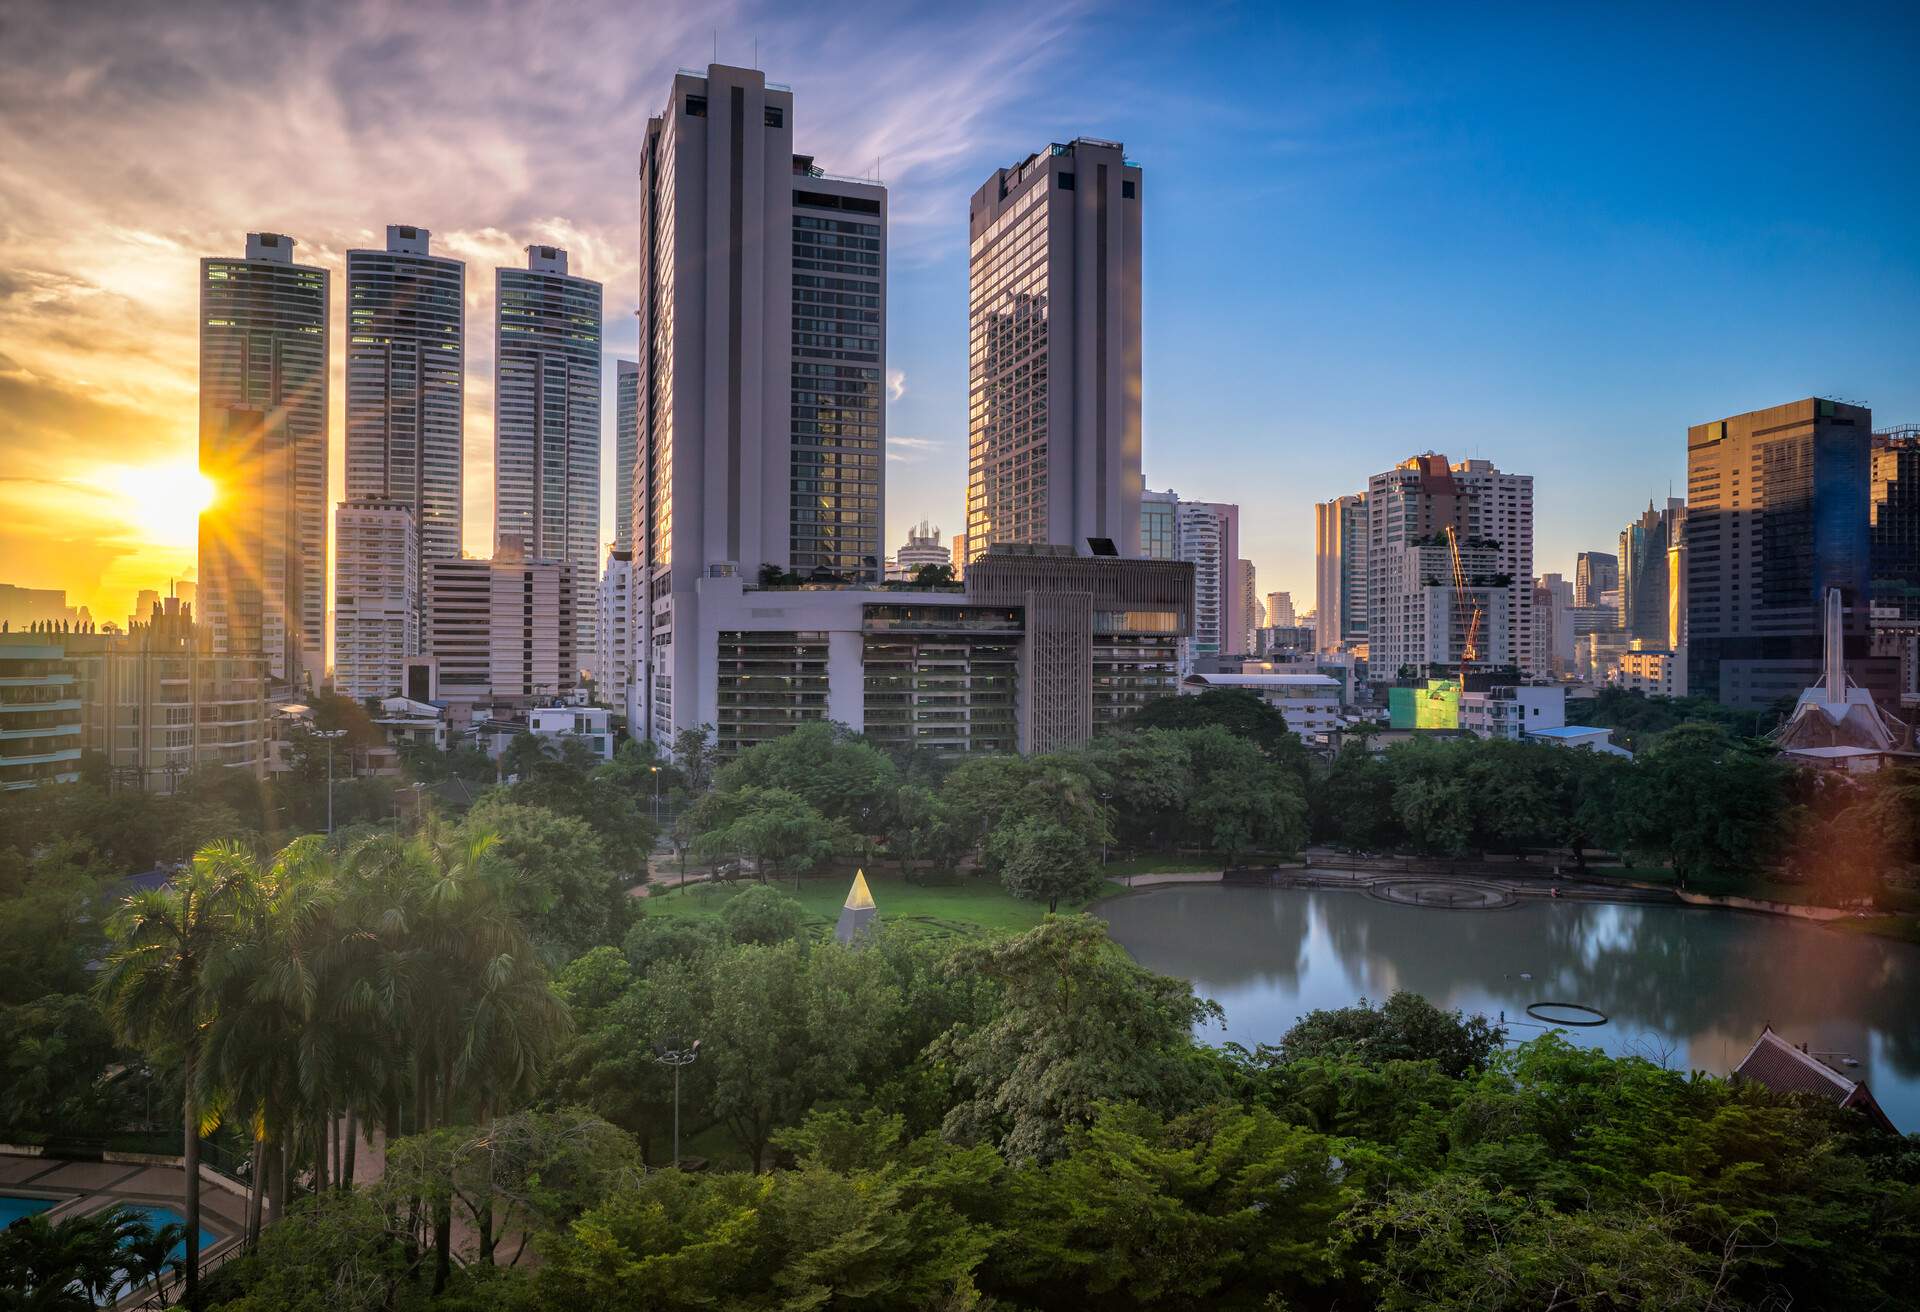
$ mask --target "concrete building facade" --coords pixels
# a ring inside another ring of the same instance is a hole
[[[335,517],[336,558],[334,668],[333,687],[338,694],[356,699],[393,697],[403,690],[406,660],[421,651],[418,548],[411,503],[401,500],[366,498],[339,503]]]
[[[1583,607],[1599,605],[1603,595],[1619,587],[1619,558],[1613,554],[1597,552],[1582,552],[1577,555],[1574,585],[1574,605]]]
[[[616,361],[614,548],[630,552],[632,546],[634,474],[639,446],[639,367],[636,361],[622,359]]]
[[[22,790],[47,784],[78,781],[83,747],[83,703],[73,660],[69,659],[61,635],[28,633],[0,634],[0,791]]]
[[[212,257],[200,261],[199,427],[204,471],[220,483],[220,496],[247,504],[243,513],[261,521],[247,536],[252,557],[228,550],[217,564],[222,582],[255,599],[215,591],[202,600],[216,649],[264,653],[273,677],[292,683],[316,683],[325,668],[330,286],[326,269],[294,263],[294,239],[277,233],[249,233],[244,259]],[[252,422],[270,429],[277,449],[241,470],[222,463],[207,469],[205,462],[236,430],[233,411],[262,417]],[[256,632],[234,641],[227,632],[231,611],[262,605]]]
[[[608,551],[598,586],[595,630],[596,648],[588,669],[593,680],[596,700],[607,702],[623,699],[634,678],[631,638],[633,631],[633,569],[632,552],[616,547]]]
[[[1140,556],[1141,444],[1141,172],[1118,143],[1082,138],[1045,148],[1011,167],[997,170],[973,196],[969,208],[969,399],[968,564],[997,543],[1064,544],[1086,554],[1089,539],[1109,539],[1124,558]]]
[[[1355,652],[1362,655],[1367,652],[1370,577],[1368,560],[1369,532],[1366,493],[1342,496],[1315,505],[1316,581],[1315,622],[1317,647],[1324,652]]]
[[[427,648],[437,671],[434,699],[515,709],[572,699],[577,694],[580,666],[575,647],[576,576],[569,562],[530,559],[518,538],[506,534],[492,560],[439,560],[428,562],[429,583]]]

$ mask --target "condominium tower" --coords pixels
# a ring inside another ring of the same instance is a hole
[[[1796,697],[1822,674],[1824,599],[1831,587],[1842,592],[1844,654],[1852,676],[1882,695],[1892,695],[1893,663],[1869,661],[1871,411],[1833,400],[1809,398],[1689,427],[1686,542],[1688,687],[1691,693],[1741,708],[1760,709],[1783,697]]]
[[[642,157],[637,449],[632,480],[636,688],[629,704],[630,722],[661,740],[676,730],[674,689],[696,683],[699,580],[775,570],[879,581],[883,551],[885,189],[877,183],[832,178],[793,151],[794,96],[756,71],[714,64],[705,75],[677,74],[664,112],[649,121]]]
[[[200,264],[200,436],[204,473],[230,479],[243,464],[255,482],[220,486],[229,511],[252,518],[247,535],[257,555],[235,555],[236,543],[215,540],[202,543],[224,557],[211,573],[256,596],[252,603],[212,587],[201,605],[216,649],[266,656],[269,676],[294,682],[317,677],[324,667],[329,370],[328,338],[329,278],[326,270],[293,262],[294,239],[275,233],[249,233],[244,258],[206,258]],[[235,462],[231,452],[216,451],[230,434],[247,431],[264,442],[269,427],[277,450]],[[237,639],[235,608],[256,604],[264,610],[246,623],[254,637]],[[245,410],[260,418],[235,424],[228,412]],[[208,457],[224,463],[222,470],[206,466]],[[256,480],[271,477],[272,488]]]
[[[1339,496],[1315,506],[1316,574],[1315,645],[1322,652],[1365,652],[1368,636],[1368,525],[1366,493]]]
[[[639,368],[635,361],[621,359],[616,362],[615,476],[614,546],[621,551],[630,551],[633,532],[633,482],[639,434]]]
[[[397,696],[404,688],[407,659],[421,651],[418,544],[410,502],[363,497],[340,503],[336,510],[334,691],[357,700]]]
[[[1601,605],[1603,596],[1619,587],[1619,561],[1616,555],[1598,552],[1580,552],[1577,557],[1573,604],[1579,607],[1589,607]]]
[[[1125,558],[1140,555],[1141,443],[1141,172],[1119,144],[1083,138],[1049,147],[991,175],[970,204],[968,561],[976,559],[995,543],[1060,544],[1087,553],[1089,539],[1110,539]]]
[[[428,229],[393,224],[384,249],[347,251],[346,447],[345,488],[348,500],[370,498],[406,504],[413,514],[419,566],[423,573],[433,559],[457,559],[461,556],[463,476],[464,262],[431,255]],[[423,605],[427,594],[424,582],[416,592]]]
[[[496,268],[495,437],[495,543],[517,537],[530,559],[567,561],[582,584],[595,578],[599,568],[602,339],[602,284],[568,273],[568,252],[550,245],[527,246],[527,268]],[[594,606],[577,606],[575,652],[583,658],[594,653]]]

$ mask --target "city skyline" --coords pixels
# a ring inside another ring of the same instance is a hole
[[[432,61],[433,20],[358,10],[209,15],[160,42],[137,13],[66,16],[25,7],[6,21],[61,77],[14,69],[0,92],[10,161],[0,318],[1,551],[10,583],[61,588],[103,620],[125,614],[136,591],[193,575],[194,279],[199,259],[232,253],[249,231],[283,231],[339,288],[349,247],[377,248],[388,222],[433,228],[436,251],[467,262],[463,548],[486,555],[493,523],[491,270],[518,265],[528,242],[567,246],[580,273],[606,285],[606,355],[632,354],[637,142],[676,64],[752,61],[800,92],[799,131],[830,172],[879,172],[891,195],[887,545],[915,521],[965,522],[965,199],[982,177],[1046,140],[1123,139],[1154,180],[1144,218],[1145,482],[1248,507],[1243,549],[1266,587],[1312,593],[1312,503],[1357,489],[1368,473],[1428,448],[1533,474],[1538,485],[1536,570],[1571,574],[1575,551],[1607,549],[1628,516],[1684,484],[1686,426],[1807,395],[1857,396],[1887,425],[1920,417],[1912,316],[1916,239],[1898,225],[1915,183],[1893,164],[1914,114],[1875,74],[1902,44],[1862,23],[1828,33],[1862,66],[1861,92],[1846,105],[1775,106],[1760,90],[1730,89],[1709,105],[1668,88],[1691,37],[1684,17],[1620,79],[1625,30],[1506,27],[1433,33],[1406,16],[1330,26],[1144,10],[1040,9],[894,21],[854,60],[825,33],[751,9],[618,20],[610,9],[524,50],[510,18],[476,18]],[[282,111],[302,149],[237,151],[216,132],[244,101]],[[1578,35],[1588,47],[1564,90],[1518,65],[1497,108],[1480,75]],[[507,111],[520,80],[587,48],[605,52],[527,119]],[[1716,39],[1729,60],[1761,62],[1807,35],[1777,18]],[[1150,22],[1169,64],[1204,47],[1202,91],[1123,52]],[[331,506],[344,497],[344,341],[333,344]],[[1231,82],[1262,64],[1303,75],[1249,116]],[[1034,82],[1035,49],[1065,47],[1121,61]],[[379,82],[428,88],[418,119],[396,128],[379,113]],[[1809,336],[1793,302],[1813,291],[1849,303],[1838,325]],[[1873,184],[1861,201],[1789,181],[1814,166]],[[612,429],[603,419],[601,541],[612,540]],[[1384,218],[1388,195],[1421,196],[1422,224]],[[484,56],[508,83],[466,87],[459,68]],[[1410,53],[1433,43],[1466,57],[1441,74]],[[580,128],[560,151],[541,144],[554,124]],[[1255,239],[1274,247],[1252,267],[1234,251]],[[919,53],[960,44],[980,57],[960,62]],[[1124,74],[1142,74],[1142,96],[1112,94]],[[1312,71],[1332,54],[1346,59],[1340,79]]]

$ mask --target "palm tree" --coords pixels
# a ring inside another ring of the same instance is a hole
[[[235,843],[215,843],[197,851],[187,872],[166,888],[139,892],[127,898],[109,927],[116,946],[95,986],[106,1018],[120,1040],[143,1050],[152,1059],[179,1064],[182,1074],[182,1110],[186,1227],[185,1278],[189,1298],[198,1286],[200,1216],[199,1135],[218,1121],[218,1099],[208,1098],[201,1059],[213,1013],[213,999],[204,975],[233,926],[237,913],[259,882],[258,862],[251,852]]]
[[[155,1226],[136,1219],[139,1233],[120,1244],[120,1259],[124,1266],[127,1284],[132,1288],[151,1286],[161,1308],[166,1306],[167,1298],[162,1281],[169,1267],[179,1268],[182,1264],[173,1260],[170,1254],[183,1242],[186,1227],[178,1223],[166,1223]]]
[[[121,1282],[125,1263],[123,1247],[138,1236],[144,1221],[123,1204],[115,1204],[96,1212],[71,1216],[55,1224],[42,1215],[29,1216],[0,1231],[0,1268],[12,1277],[0,1289],[0,1309],[45,1312],[91,1309],[106,1301]]]

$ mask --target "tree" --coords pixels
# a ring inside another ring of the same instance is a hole
[[[1131,1099],[1156,1110],[1177,1111],[1194,1092],[1193,1069],[1187,1060],[1194,1026],[1221,1018],[1217,1005],[1197,999],[1188,983],[1141,970],[1108,938],[1104,926],[1085,916],[1055,917],[1014,938],[962,945],[948,961],[949,976],[979,976],[995,986],[995,1004],[981,1020],[957,1025],[933,1043],[930,1054],[951,1070],[959,1096],[946,1115],[943,1131],[952,1142],[995,1142],[1011,1160],[1052,1159],[1065,1152],[1070,1128],[1090,1124],[1099,1102]]]
[[[797,878],[849,846],[845,827],[825,817],[801,797],[784,789],[748,786],[731,792],[717,788],[697,807],[697,822],[704,828],[693,844],[696,854],[706,861],[737,854],[755,860],[763,881],[782,868]]]
[[[469,811],[468,823],[494,833],[500,858],[514,870],[512,899],[514,912],[539,943],[554,949],[564,959],[618,938],[624,928],[632,899],[610,868],[603,846],[591,827],[579,818],[515,802],[513,791],[489,793]]]
[[[955,582],[954,567],[950,564],[923,564],[916,569],[912,579],[912,587],[927,588],[952,586]]]
[[[715,793],[734,793],[749,789],[776,789],[796,795],[827,819],[843,822],[851,832],[866,836],[884,832],[899,785],[898,770],[890,758],[860,737],[835,724],[814,721],[743,751],[714,775]]]
[[[1310,790],[1311,833],[1317,840],[1342,843],[1363,850],[1379,850],[1394,847],[1404,837],[1395,808],[1395,780],[1393,768],[1384,757],[1369,750],[1363,741],[1344,744],[1329,765],[1314,776]]]
[[[1779,762],[1770,749],[1707,724],[1686,724],[1669,730],[1637,759],[1621,806],[1629,840],[1635,847],[1668,853],[1680,887],[1703,875],[1718,874],[1747,878],[1773,861],[1792,822],[1787,790],[1790,768]]]
[[[689,790],[697,796],[710,786],[717,757],[713,726],[708,723],[680,730],[675,736],[672,745],[672,758],[685,776]]]
[[[799,933],[804,916],[800,903],[792,896],[766,885],[757,885],[743,889],[729,898],[722,908],[720,917],[727,936],[733,943],[770,945],[789,941]]]
[[[1162,698],[1148,703],[1132,714],[1126,724],[1132,729],[1193,729],[1216,725],[1236,737],[1252,742],[1266,758],[1295,774],[1304,783],[1308,767],[1306,751],[1297,734],[1288,728],[1284,714],[1254,693],[1243,689],[1210,689],[1199,694]]]
[[[191,868],[166,889],[140,892],[127,899],[109,930],[116,944],[95,987],[104,1013],[120,1040],[140,1047],[152,1061],[177,1065],[181,1071],[183,1128],[186,1295],[191,1298],[198,1285],[200,1214],[199,1137],[211,1113],[200,1062],[213,1002],[205,977],[207,967],[260,879],[254,855],[234,845],[211,845],[195,855]]]
[[[1504,1039],[1505,1032],[1478,1015],[1467,1019],[1460,1011],[1444,1012],[1413,992],[1396,991],[1378,1008],[1363,999],[1355,1006],[1329,1010],[1315,1010],[1295,1023],[1271,1052],[1274,1061],[1290,1063],[1335,1056],[1375,1066],[1396,1061],[1432,1061],[1452,1079],[1485,1069]]]
[[[126,1246],[137,1241],[146,1228],[145,1222],[125,1204],[114,1203],[98,1211],[71,1215],[55,1223],[42,1214],[29,1215],[0,1230],[0,1271],[8,1274],[7,1284],[0,1286],[0,1309],[20,1308],[25,1312],[84,1312],[111,1303],[126,1279]]]
[[[1055,912],[1062,897],[1076,902],[1090,896],[1103,882],[1094,854],[1083,836],[1050,819],[1030,816],[993,838],[1003,884],[1014,897],[1046,902],[1049,913]]]
[[[1222,853],[1231,864],[1241,853],[1258,847],[1291,853],[1306,836],[1304,786],[1301,777],[1264,757],[1254,743],[1234,736],[1217,724],[1180,732],[1192,764],[1191,797],[1185,808],[1186,824],[1195,839]]]

